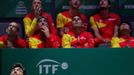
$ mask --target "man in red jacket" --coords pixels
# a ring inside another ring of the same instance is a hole
[[[15,22],[11,22],[7,28],[6,30],[7,34],[8,35],[4,35],[0,36],[0,48],[25,48],[26,46],[26,44],[24,40],[18,36],[19,31],[19,27],[17,23]]]
[[[56,23],[57,21],[57,28],[60,34],[61,37],[64,33],[70,32],[68,31],[72,31],[72,17],[77,16],[75,15],[80,15],[81,18],[83,22],[83,26],[82,27],[84,28],[82,28],[84,31],[87,30],[87,19],[85,15],[79,12],[79,8],[81,4],[80,5],[80,0],[69,0],[70,7],[69,10],[59,13],[57,16]]]
[[[111,8],[110,0],[100,0],[99,7],[100,5],[100,9],[99,9],[100,11],[96,14],[90,17],[90,21],[91,27],[93,30],[96,38],[95,41],[96,39],[96,44],[98,45],[103,43],[107,43],[111,41],[111,38],[118,35],[118,29],[120,22],[120,16],[117,14],[110,12],[110,6]]]
[[[34,36],[29,38],[28,41],[30,49],[31,48],[59,48],[60,47],[61,41],[60,39],[57,35],[50,33],[50,26],[48,22],[48,19],[44,17],[40,17],[38,20],[38,25],[37,30],[38,28],[38,34],[34,35]]]
[[[56,34],[56,30],[52,19],[51,15],[45,12],[43,12],[42,3],[42,1],[40,0],[33,0],[32,5],[32,12],[26,15],[23,20],[24,22],[25,32],[27,37],[30,37],[36,35],[34,34],[38,34],[37,27],[38,24],[37,23],[38,18],[41,16],[43,16],[47,18],[51,29],[50,28],[50,33]]]
[[[119,29],[119,37],[113,37],[111,41],[111,45],[113,45],[110,47],[115,48],[127,48],[125,47],[130,48],[134,48],[134,37],[129,36],[132,34],[130,34],[132,30],[131,29],[130,24],[126,22],[122,22],[124,23],[121,23],[121,25]]]
[[[73,30],[69,32],[68,33],[63,35],[62,40],[62,47],[65,48],[93,48],[94,46],[94,42],[93,37],[90,32],[83,31],[82,29],[82,25],[83,23],[80,16],[74,16],[72,20],[72,26]]]

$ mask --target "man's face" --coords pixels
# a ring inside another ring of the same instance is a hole
[[[16,35],[18,33],[19,27],[17,23],[15,22],[11,22],[8,27],[7,29],[7,33],[10,34],[15,34]]]
[[[122,23],[120,27],[120,30],[126,29],[130,30],[130,28],[128,24],[126,23]]]
[[[82,26],[82,21],[80,17],[79,16],[75,16],[74,18],[73,16],[72,25],[73,23],[73,28],[76,34],[79,34],[81,32]]]
[[[32,9],[35,10],[42,7],[41,4],[42,4],[41,0],[33,0],[32,5]]]
[[[45,31],[49,31],[49,26],[48,22],[45,18],[41,18],[39,21],[38,26],[39,24],[39,28],[42,32],[42,29],[45,33]]]
[[[130,26],[126,23],[122,23],[119,29],[120,29],[120,34],[125,35],[126,35],[130,34],[131,28],[130,30]]]
[[[109,7],[109,5],[108,0],[100,0],[100,7],[105,7],[105,8]]]
[[[39,27],[45,26],[48,27],[48,23],[46,19],[45,18],[41,18],[39,21]]]
[[[82,25],[82,21],[80,17],[78,16],[74,16],[76,17],[73,17],[72,21],[73,25],[77,26],[81,26]]]
[[[11,74],[9,75],[24,75],[23,72],[23,70],[19,67],[15,67],[11,72]]]
[[[107,8],[101,7],[100,12],[101,16],[106,17],[108,17],[109,11],[109,9]]]
[[[80,0],[70,0],[70,2],[71,6],[78,9],[80,6]]]

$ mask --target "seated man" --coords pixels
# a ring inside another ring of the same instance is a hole
[[[50,14],[49,14],[45,12],[43,12],[42,4],[42,0],[33,0],[32,3],[32,11],[25,16],[23,20],[24,22],[25,31],[26,35],[28,38],[33,36],[37,34],[38,34],[37,25],[37,21],[40,16],[43,16],[47,18],[51,29],[50,30],[51,33],[56,34],[57,34],[56,31],[53,21],[53,20]]]
[[[18,36],[19,31],[19,27],[17,23],[15,22],[11,22],[7,28],[6,30],[7,34],[8,35],[4,35],[0,36],[0,48],[25,48],[26,46],[26,44],[24,40]]]
[[[80,12],[79,8],[81,4],[81,1],[79,0],[68,0],[69,2],[69,9],[66,11],[65,11],[58,13],[56,21],[57,23],[57,28],[59,32],[59,34],[62,38],[63,34],[69,33],[67,32],[72,31],[72,17],[77,15],[81,15],[80,16],[83,22],[83,28],[82,29],[87,31],[87,27],[88,23],[87,25],[87,19],[85,15]]]
[[[91,27],[93,30],[95,37],[96,37],[95,41],[97,48],[99,45],[100,44],[109,43],[112,37],[117,36],[118,34],[118,29],[120,22],[120,16],[117,14],[110,11],[111,5],[110,0],[98,0],[100,1],[99,4],[100,9],[99,7],[99,12],[94,15],[90,17],[90,21]]]
[[[83,31],[82,28],[83,23],[80,16],[74,16],[72,20],[72,25],[73,31],[68,32],[68,33],[63,35],[62,40],[62,47],[65,48],[93,48],[94,46],[94,42],[93,37],[90,32]]]
[[[134,48],[134,38],[130,36],[131,31],[130,24],[128,23],[123,22],[122,24],[121,22],[121,25],[119,29],[119,37],[113,37],[111,41],[112,48],[127,48],[125,47],[130,48]]]
[[[15,63],[17,64],[13,65],[10,75],[25,75],[25,71],[23,67],[20,63]]]
[[[31,48],[59,48],[60,46],[61,41],[59,37],[55,34],[50,33],[50,28],[49,23],[47,19],[48,18],[46,18],[42,16],[43,17],[40,17],[38,21],[38,25],[37,30],[38,28],[38,34],[34,35],[34,36],[29,38],[28,41],[30,49]]]

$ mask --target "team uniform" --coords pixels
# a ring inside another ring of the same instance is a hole
[[[114,33],[114,29],[115,25],[119,25],[120,23],[120,16],[116,14],[112,13],[109,13],[108,17],[106,18],[104,18],[99,14],[94,15],[90,17],[91,28],[98,28],[100,34],[103,39],[107,39],[105,38],[111,39],[113,37]]]
[[[134,48],[134,38],[131,37],[127,39],[121,38],[123,37],[113,37],[111,41],[111,47],[114,48]]]
[[[26,44],[24,40],[21,38],[19,37],[12,42],[14,48],[26,48]],[[8,35],[4,35],[0,37],[0,48],[7,48],[7,46],[8,42],[7,44],[8,39]]]
[[[83,32],[82,32],[78,35],[77,35],[73,32],[68,32],[68,34],[64,34],[62,38],[62,47],[65,48],[93,48],[94,47],[94,43],[93,36],[89,33],[91,32],[85,32],[87,31]]]
[[[57,20],[56,18],[57,22],[57,28],[64,28],[65,27],[69,29],[69,31],[72,31],[72,17],[69,12],[70,11],[65,11],[63,12],[62,12],[57,15]],[[83,30],[87,30],[87,19],[85,15],[81,14],[80,15],[80,16],[83,22]]]
[[[44,36],[42,41],[41,38],[40,34],[38,34],[34,36],[29,38],[28,43],[29,41],[29,48],[59,48],[61,45],[61,39],[57,36],[53,34],[50,35],[50,38],[45,38]]]
[[[27,14],[24,18],[24,20],[23,18],[25,28],[25,32],[28,37],[35,35],[37,33],[38,34],[37,28],[38,29],[37,23],[37,19],[32,11],[31,13]],[[48,14],[44,12],[41,12],[41,16],[42,16],[48,19],[48,22],[50,26],[50,33],[56,34],[56,30],[52,19],[51,15]]]

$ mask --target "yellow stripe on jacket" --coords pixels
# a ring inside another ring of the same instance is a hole
[[[63,13],[59,13],[57,17],[57,28],[63,28],[65,24],[71,21],[73,20],[63,15],[61,14]]]
[[[42,43],[43,42],[37,39],[38,38],[30,37],[29,40],[28,44],[29,42],[29,48],[38,48],[38,45]]]
[[[71,43],[77,39],[75,37],[68,34],[64,34],[62,38],[62,47],[65,48],[72,48]]]
[[[33,35],[35,31],[37,23],[37,18],[34,18],[33,21],[31,19],[27,17],[26,16],[23,20],[24,22],[25,32],[28,37],[29,37]]]

